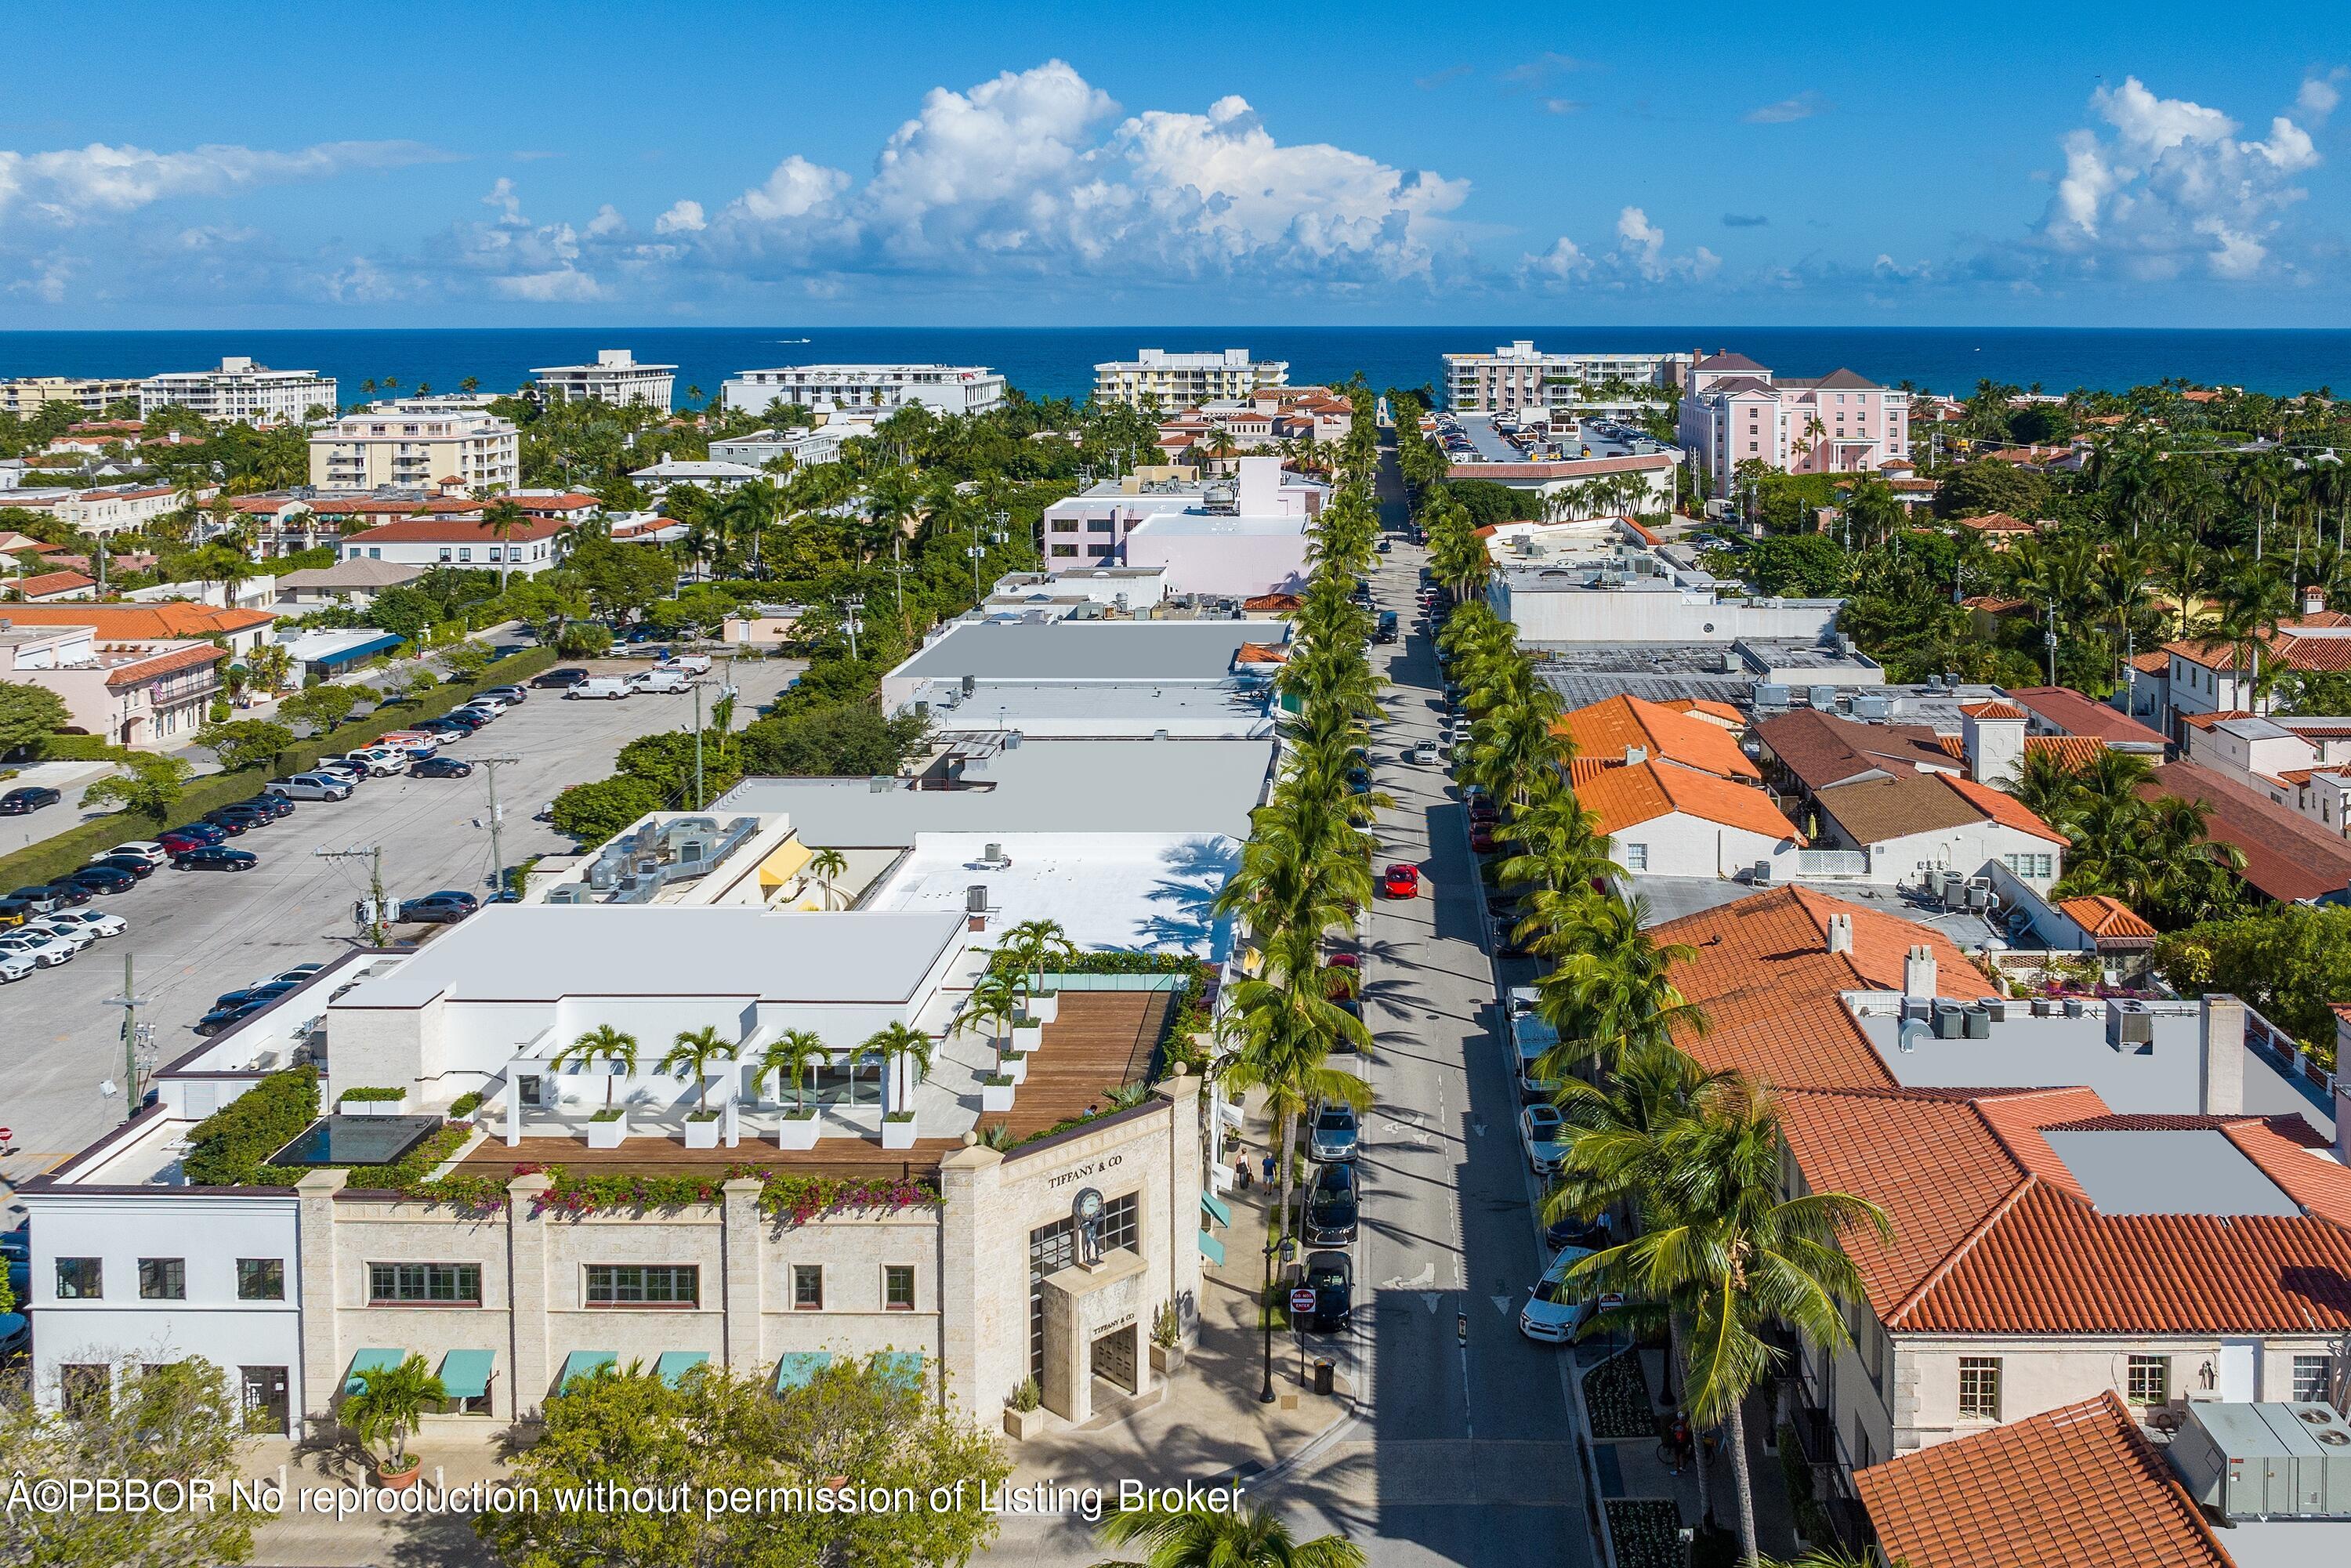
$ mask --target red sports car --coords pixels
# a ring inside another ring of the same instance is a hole
[[[1414,865],[1399,863],[1389,866],[1384,873],[1381,883],[1381,892],[1384,897],[1394,899],[1409,899],[1417,897],[1421,875]]]

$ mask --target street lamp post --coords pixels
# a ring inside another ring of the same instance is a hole
[[[1264,1283],[1261,1292],[1261,1314],[1263,1328],[1263,1382],[1259,1400],[1261,1404],[1276,1402],[1276,1395],[1273,1387],[1271,1361],[1273,1338],[1271,1320],[1271,1286],[1273,1260],[1277,1244],[1270,1218],[1264,1251],[1265,1257]]]

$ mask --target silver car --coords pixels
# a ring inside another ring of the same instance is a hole
[[[1359,1117],[1353,1108],[1343,1103],[1326,1103],[1318,1108],[1309,1129],[1309,1153],[1311,1159],[1318,1162],[1353,1162],[1357,1155],[1360,1139]]]

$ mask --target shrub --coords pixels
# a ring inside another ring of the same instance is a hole
[[[337,1103],[386,1103],[402,1101],[407,1098],[409,1091],[402,1087],[378,1086],[355,1086],[340,1092]]]
[[[251,1186],[267,1157],[291,1141],[319,1116],[319,1090],[316,1067],[306,1063],[274,1073],[200,1124],[192,1135],[183,1171],[194,1186]]]
[[[485,1097],[480,1092],[471,1092],[460,1096],[452,1103],[448,1113],[453,1118],[464,1117],[470,1114],[480,1107],[484,1102]]]

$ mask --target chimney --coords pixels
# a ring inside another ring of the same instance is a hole
[[[2208,995],[2201,1001],[2199,1081],[2199,1112],[2210,1115],[2235,1115],[2243,1113],[2245,1005],[2240,998],[2227,995]]]
[[[1933,998],[1937,994],[1937,962],[1930,946],[1920,944],[1910,946],[1906,952],[1903,975],[1903,994],[1906,998]]]
[[[1826,950],[1830,955],[1848,954],[1852,951],[1853,938],[1850,915],[1839,913],[1829,916],[1826,932]]]
[[[1646,762],[1648,758],[1648,753],[1645,747],[1628,745],[1625,749],[1624,761],[1626,766],[1635,766]]]
[[[1970,776],[1980,784],[2003,789],[2013,783],[2021,768],[2025,748],[2027,722],[2022,716],[2007,718],[1972,714],[1963,707],[1961,721],[1962,749]]]
[[[2324,612],[2326,607],[2325,592],[2323,587],[2315,583],[2304,586],[2302,592],[2302,612],[2304,616],[2315,615]]]

